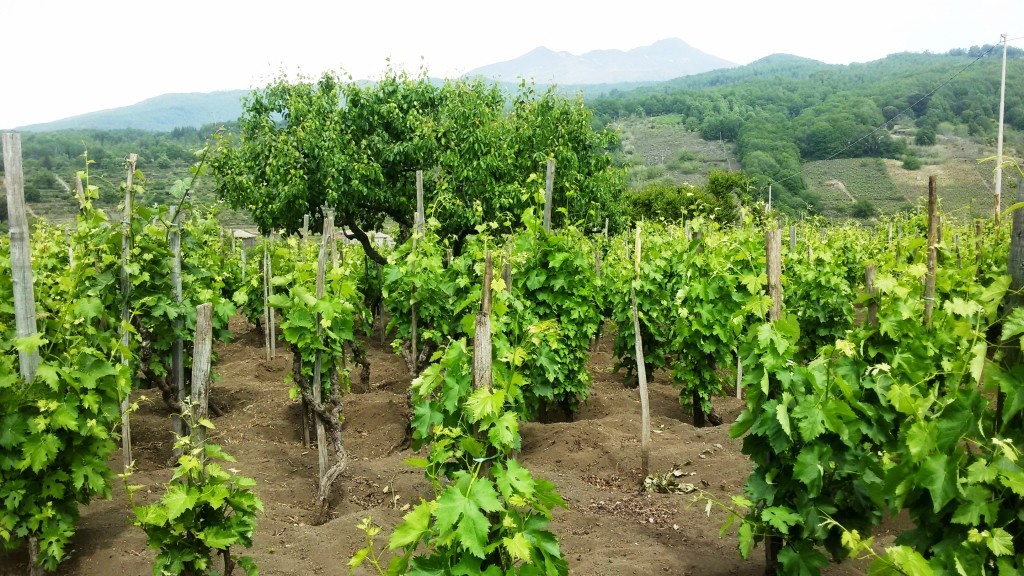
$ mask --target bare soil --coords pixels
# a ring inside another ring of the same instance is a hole
[[[384,550],[391,531],[404,514],[402,507],[434,496],[421,471],[401,463],[415,453],[405,446],[406,424],[405,392],[411,380],[403,362],[374,337],[368,352],[372,364],[370,392],[354,391],[346,397],[344,440],[352,462],[336,484],[332,503],[333,519],[322,526],[312,526],[317,450],[302,446],[299,403],[288,398],[286,380],[292,356],[280,345],[276,359],[266,361],[260,332],[239,319],[231,323],[237,339],[228,345],[218,345],[217,381],[211,394],[227,408],[225,415],[216,419],[215,441],[238,460],[230,466],[257,480],[256,490],[265,505],[252,550],[235,552],[254,556],[262,575],[345,575],[351,554],[364,545],[364,535],[355,526],[368,515],[384,528],[377,545]],[[642,493],[640,467],[640,404],[637,390],[624,388],[621,375],[611,373],[610,337],[606,339],[589,364],[594,381],[591,397],[572,422],[524,423],[521,462],[535,474],[554,482],[570,508],[555,510],[551,529],[558,537],[572,574],[589,576],[618,575],[762,575],[764,553],[758,547],[747,562],[738,557],[735,535],[717,536],[726,513],[688,495]],[[733,397],[716,399],[715,405],[727,425],[694,429],[666,375],[656,374],[650,386],[652,417],[651,472],[666,472],[676,465],[693,475],[688,480],[723,502],[741,491],[749,470],[748,460],[740,453],[741,441],[728,438],[728,426],[742,410],[741,402]],[[130,576],[151,574],[154,551],[147,548],[143,531],[130,525],[132,516],[123,484],[116,484],[112,500],[98,500],[83,508],[79,528],[58,574],[73,576]],[[171,474],[170,412],[155,393],[132,418],[137,470],[129,482],[148,486],[137,495],[141,501],[158,497]],[[24,551],[0,555],[0,576],[28,574]],[[864,573],[846,565],[829,570],[830,575]],[[110,465],[119,470],[121,455],[114,454]]]

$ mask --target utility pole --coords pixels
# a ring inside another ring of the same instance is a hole
[[[999,114],[997,145],[997,154],[995,178],[994,207],[994,220],[998,228],[1001,206],[1001,196],[1003,156],[1004,113],[1005,101],[1006,68],[1008,35],[1004,33],[1001,37],[1003,45],[1003,52]]]

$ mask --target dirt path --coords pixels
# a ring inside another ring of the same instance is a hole
[[[403,362],[373,340],[370,350],[372,391],[347,395],[344,437],[353,462],[335,487],[334,519],[321,527],[310,526],[317,451],[301,446],[298,403],[288,399],[285,377],[291,365],[287,352],[269,363],[264,358],[261,334],[237,320],[231,325],[238,338],[231,345],[217,347],[219,380],[212,394],[229,407],[225,416],[215,419],[217,441],[239,461],[233,467],[257,480],[257,491],[267,508],[259,522],[252,554],[263,575],[346,575],[348,557],[363,544],[363,535],[354,526],[368,514],[385,529],[379,540],[384,548],[392,528],[401,520],[403,506],[433,496],[421,472],[401,463],[413,453],[402,448],[405,432],[405,390],[410,382]],[[636,391],[622,387],[621,376],[611,374],[610,340],[590,362],[594,381],[592,396],[574,422],[524,424],[521,460],[535,475],[554,481],[570,509],[555,511],[551,530],[558,535],[572,574],[587,576],[640,575],[762,575],[764,554],[758,548],[749,562],[739,558],[734,537],[717,537],[725,515],[716,509],[706,516],[703,503],[694,504],[689,496],[639,494],[639,402]],[[685,417],[666,375],[658,374],[651,385],[653,439],[651,469],[663,472],[678,464],[693,475],[690,480],[723,501],[740,492],[750,467],[740,451],[741,441],[729,439],[727,427],[695,429]],[[59,574],[74,576],[130,576],[151,574],[154,551],[147,549],[142,531],[130,525],[124,487],[117,485],[112,500],[99,500],[82,509],[80,528]],[[170,475],[170,413],[153,393],[133,420],[138,471],[130,483],[146,485],[137,498],[155,498]],[[0,576],[27,574],[22,553],[0,555]],[[729,423],[742,408],[735,398],[716,399],[716,408]],[[846,566],[830,570],[830,574],[860,574]],[[119,467],[120,455],[115,454],[110,463]]]

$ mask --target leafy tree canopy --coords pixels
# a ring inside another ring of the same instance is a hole
[[[389,69],[378,83],[362,84],[327,73],[316,81],[291,81],[282,77],[246,98],[237,136],[222,139],[211,162],[218,195],[235,207],[247,209],[262,232],[278,228],[290,233],[300,229],[305,214],[310,214],[313,230],[322,227],[322,206],[334,207],[336,222],[348,228],[375,259],[384,261],[369,243],[364,231],[378,229],[390,219],[406,233],[414,223],[416,170],[424,170],[424,199],[428,214],[441,222],[441,234],[459,243],[480,224],[491,220],[512,228],[542,183],[547,159],[556,159],[553,221],[602,225],[607,216],[618,222],[617,200],[625,186],[623,171],[613,168],[607,150],[618,142],[613,132],[592,130],[592,115],[579,98],[568,98],[550,90],[540,94],[524,83],[510,98],[495,85],[478,80],[449,80],[437,85],[424,74],[417,76]]]

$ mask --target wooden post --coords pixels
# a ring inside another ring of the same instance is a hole
[[[423,187],[422,170],[417,170],[416,175],[416,191],[417,207],[414,216],[414,233],[412,241],[413,252],[417,249],[418,239],[424,234],[423,215]],[[411,317],[410,338],[410,364],[411,376],[415,377],[419,374],[418,333],[418,316],[415,301],[410,304]],[[414,300],[415,294],[415,284],[410,285],[410,295]]]
[[[180,335],[184,326],[183,315],[180,311],[183,301],[181,252],[179,214],[176,206],[171,206],[170,211],[171,226],[169,232],[169,242],[172,255],[172,265],[171,280],[174,299],[179,307],[179,314],[174,320],[176,332]],[[174,340],[172,348],[172,379],[174,383],[174,389],[181,408],[188,403],[188,393],[184,386],[183,340],[179,337]],[[187,431],[186,424],[179,414],[172,414],[172,430],[176,438],[185,435]],[[180,456],[180,450],[174,449],[174,456],[175,462]]]
[[[212,347],[212,303],[204,303],[196,307],[196,323],[192,361],[191,401],[190,408],[192,427],[191,439],[194,448],[200,448],[199,453],[201,461],[205,464],[205,455],[201,448],[205,446],[207,433],[206,428],[200,422],[208,417],[208,405],[210,370]]]
[[[739,350],[737,348],[736,361],[736,382],[735,386],[737,399],[742,399],[742,388],[743,370],[742,359],[740,355]]]
[[[137,154],[131,153],[128,159],[128,168],[124,204],[124,213],[122,219],[122,256],[120,282],[121,294],[124,299],[121,312],[121,344],[124,349],[128,348],[130,335],[126,327],[131,318],[130,299],[131,286],[128,267],[130,258],[131,242],[132,195],[133,177],[137,161]],[[132,448],[129,404],[130,406],[130,389],[121,402],[122,436],[122,446],[123,464],[126,471],[131,467],[132,459]],[[125,365],[129,365],[129,358],[122,352],[121,362]]]
[[[246,278],[247,256],[247,250],[245,245],[243,241],[241,248],[241,280],[244,285]]]
[[[424,202],[423,179],[423,170],[416,170],[416,211],[414,223],[415,233],[421,236],[424,234],[425,222]]]
[[[691,225],[689,220],[684,221],[684,236],[687,241],[691,241],[693,236],[692,237]]]
[[[875,282],[877,274],[877,266],[873,263],[866,265],[865,276],[865,291],[871,297],[867,309],[865,323],[869,326],[876,326],[878,322],[877,317],[879,307],[876,299],[877,293]]]
[[[277,341],[276,334],[276,315],[274,307],[270,303],[270,299],[273,295],[273,270],[272,266],[274,243],[274,233],[270,232],[270,251],[267,261],[267,277],[268,299],[268,310],[269,316],[268,321],[270,340],[270,351],[271,359],[276,359],[276,345]]]
[[[954,246],[956,258],[956,265],[958,270],[962,268],[962,261],[960,249],[959,238],[959,234],[954,234]]]
[[[888,228],[888,240],[887,244],[891,246],[893,239],[893,233],[894,225],[892,221],[890,221]]]
[[[328,209],[326,213],[330,216],[324,219],[323,232],[319,255],[315,289],[316,299],[323,299],[325,294],[325,274],[327,265],[328,247],[328,239],[333,233],[333,210]],[[314,412],[319,468],[319,479],[322,484],[330,467],[328,456],[328,444],[325,425],[319,412]],[[313,370],[312,394],[315,405],[320,405],[322,401],[322,351],[317,350]],[[318,342],[322,336],[321,315],[318,311],[315,321]]]
[[[386,313],[386,306],[383,297],[380,302],[379,317],[380,315],[380,340],[382,347],[385,343],[386,329],[385,317]],[[378,282],[378,286],[383,287],[382,272],[382,266],[378,262],[376,265]]]
[[[269,295],[269,286],[268,263],[269,259],[268,248],[269,240],[265,239],[263,246],[263,257],[262,261],[263,299],[264,303],[263,312],[263,326],[265,345],[266,361],[271,361],[270,334],[270,318]]]
[[[305,262],[306,258],[306,242],[308,237],[310,214],[303,214],[303,224],[300,232],[299,253],[300,251],[299,257],[301,262]]]
[[[768,321],[773,323],[781,318],[782,306],[781,265],[781,229],[768,229],[766,233],[766,261],[768,288],[768,293],[772,301],[772,305],[769,311]],[[765,538],[766,576],[776,576],[778,568],[778,555],[782,548],[783,540],[777,533],[771,531]],[[773,391],[769,388],[769,399],[773,395]]]
[[[933,313],[935,302],[934,298],[936,278],[937,250],[937,230],[938,226],[937,209],[937,178],[933,174],[929,179],[928,220],[928,237],[927,270],[925,280],[924,303],[924,325],[927,329],[931,327]]]
[[[981,219],[977,219],[975,222],[976,242],[976,264],[980,266],[983,252],[983,223]]]
[[[795,225],[791,225],[789,231],[789,253],[795,253],[797,244],[797,233]]]
[[[486,388],[491,390],[492,378],[492,345],[490,317],[492,300],[491,292],[492,272],[492,258],[491,251],[487,251],[485,257],[485,271],[482,285],[481,302],[481,308],[476,317],[475,327],[473,359],[473,385],[474,389]]]
[[[31,263],[30,239],[24,197],[24,186],[20,134],[16,133],[4,133],[2,137],[9,224],[10,250],[16,331],[17,338],[24,338],[37,333],[37,326]],[[19,372],[25,383],[34,380],[39,361],[38,351],[27,352],[19,351]]]
[[[543,224],[546,232],[551,232],[551,214],[553,199],[553,188],[555,168],[555,162],[554,158],[549,158],[547,164],[546,182],[545,191],[545,202],[543,216]]]
[[[1007,265],[1011,282],[1003,303],[1003,311],[1004,317],[1024,304],[1024,211],[1016,210],[1011,214],[1010,235],[1010,244]],[[1020,336],[1016,336],[1007,341],[1003,341],[999,344],[1005,351],[1003,366],[1010,368],[1017,366],[1022,360],[1021,355]],[[997,394],[995,428],[995,433],[1000,433],[1004,423],[1002,418],[1003,406],[1005,402],[1005,393],[1001,388]],[[1024,189],[1018,186],[1016,201],[1020,202],[1024,201]],[[1020,419],[1020,415],[1015,418]]]
[[[641,407],[641,484],[645,480],[649,473],[650,441],[650,412],[648,386],[636,297],[635,288],[631,284],[631,307],[635,339],[635,352]],[[637,223],[635,239],[634,260],[635,278],[639,280],[640,274],[641,244],[641,223]]]
[[[771,298],[773,304],[769,310],[769,321],[773,322],[781,318],[782,306],[781,265],[781,231],[777,229],[768,229],[766,233],[766,262],[768,286],[768,294]]]
[[[502,274],[502,278],[505,284],[507,292],[511,293],[512,287],[512,275],[510,263],[510,256],[504,259]]]

